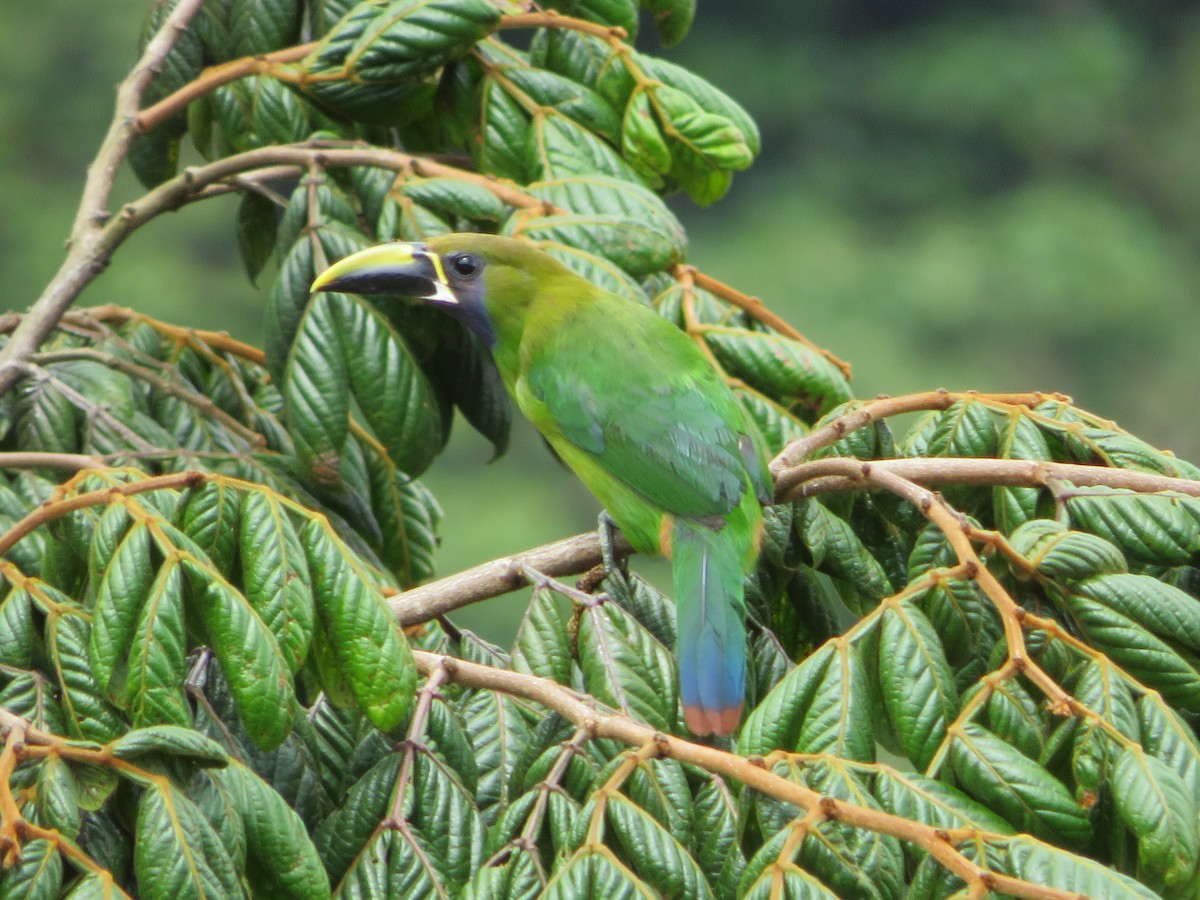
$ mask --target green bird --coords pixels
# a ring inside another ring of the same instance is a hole
[[[446,311],[481,338],[490,349],[499,372],[516,405],[596,497],[636,550],[670,557],[678,615],[677,638],[681,696],[687,728],[698,735],[731,733],[739,722],[745,693],[746,648],[744,578],[756,561],[771,481],[757,430],[725,382],[690,338],[650,309],[596,287],[526,241],[490,235],[456,233],[418,243],[394,242],[359,251],[332,265],[313,282],[312,290],[397,295],[423,300]]]

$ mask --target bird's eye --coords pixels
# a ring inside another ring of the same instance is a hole
[[[461,278],[473,278],[482,270],[483,264],[479,257],[469,253],[461,253],[452,257],[449,261],[453,273]]]

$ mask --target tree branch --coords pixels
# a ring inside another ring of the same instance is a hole
[[[1098,465],[1073,464],[1036,460],[981,458],[900,458],[866,461],[844,457],[832,457],[808,461],[776,473],[777,503],[832,491],[861,490],[876,486],[864,475],[869,472],[883,472],[926,487],[941,485],[979,485],[1017,487],[1043,487],[1055,480],[1067,482],[1077,486],[1096,486],[1151,494],[1168,492],[1200,498],[1200,481]]]
[[[427,677],[441,669],[449,680],[461,685],[495,691],[536,702],[585,730],[594,738],[613,739],[634,747],[653,746],[659,757],[670,758],[740,782],[748,787],[808,811],[819,810],[825,818],[879,834],[886,834],[918,846],[970,885],[981,884],[995,891],[1031,900],[1078,900],[1078,894],[1032,884],[1023,880],[982,869],[956,850],[944,832],[910,819],[829,797],[768,770],[762,759],[750,758],[659,732],[649,726],[620,715],[600,711],[566,687],[550,680],[429,652],[413,650],[418,671]]]
[[[794,466],[806,459],[817,450],[835,443],[847,435],[880,420],[905,413],[947,409],[956,402],[970,400],[1014,406],[1032,408],[1049,401],[1070,402],[1070,398],[1062,394],[1037,392],[982,394],[974,391],[956,392],[940,389],[894,397],[882,397],[868,401],[804,436],[789,443],[770,463],[772,476],[778,478],[780,471]]]
[[[601,563],[602,557],[599,537],[594,531],[564,539],[525,551],[519,554],[494,560],[425,585],[400,593],[389,600],[389,605],[401,624],[405,626],[426,622],[466,605],[513,591],[531,583],[525,571],[529,568],[549,577],[557,577],[581,574]],[[616,534],[613,549],[622,557],[632,553],[632,548],[622,535]]]
[[[21,375],[20,365],[28,354],[37,349],[84,287],[106,267],[113,248],[109,246],[113,236],[105,226],[109,219],[108,205],[116,175],[137,133],[134,120],[143,93],[160,69],[163,61],[204,0],[180,0],[163,25],[148,43],[133,70],[118,87],[113,120],[97,154],[90,166],[71,234],[68,254],[62,265],[0,352],[0,395],[8,391]]]

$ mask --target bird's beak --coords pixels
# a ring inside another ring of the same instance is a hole
[[[316,277],[311,287],[311,292],[330,291],[364,294],[391,294],[418,299],[441,305],[458,306],[458,299],[450,288],[439,255],[428,250],[422,243],[392,242],[361,250],[338,261]]]

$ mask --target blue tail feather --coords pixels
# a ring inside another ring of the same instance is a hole
[[[745,692],[746,646],[743,571],[743,555],[725,527],[715,530],[699,523],[676,519],[671,532],[671,550],[678,617],[677,653],[679,661],[681,693],[688,727],[696,734],[729,733],[738,723]]]

